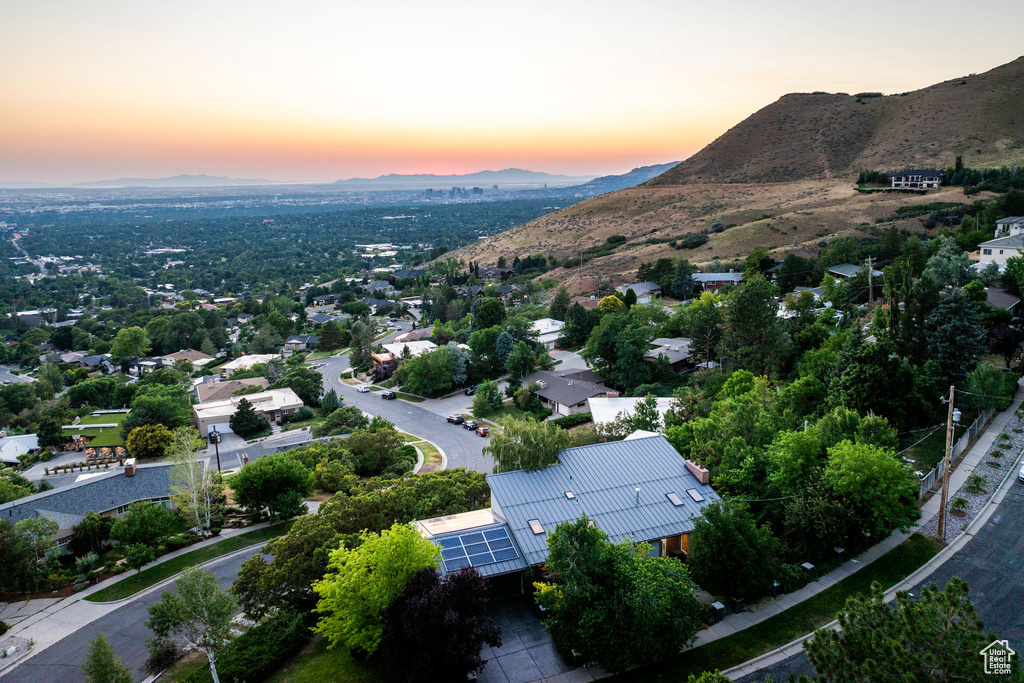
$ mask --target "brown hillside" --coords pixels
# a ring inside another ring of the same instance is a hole
[[[982,74],[958,78],[912,92],[882,97],[859,98],[845,94],[789,94],[748,117],[695,155],[646,184],[651,185],[674,185],[699,182],[771,182],[856,176],[860,170],[890,170],[952,166],[958,154],[971,166],[1018,163],[1024,160],[1024,57]]]
[[[966,197],[960,188],[945,188],[922,195],[857,192],[852,181],[859,171],[952,165],[959,154],[972,166],[1024,164],[1024,62],[1023,58],[983,74],[957,79],[903,95],[872,98],[827,94],[790,94],[749,117],[694,156],[644,185],[598,196],[458,250],[454,255],[491,266],[499,258],[541,254],[567,260],[619,233],[628,239],[611,254],[586,263],[585,273],[628,276],[642,262],[664,257],[687,258],[696,263],[741,257],[758,245],[773,249],[779,257],[790,250],[814,255],[824,241],[843,234],[878,235],[891,224],[908,231],[923,231],[920,219],[891,220],[897,207],[936,201],[964,202],[982,197]],[[696,249],[673,249],[666,241],[710,228],[716,218],[730,227]],[[544,276],[569,281],[576,269],[568,268]]]

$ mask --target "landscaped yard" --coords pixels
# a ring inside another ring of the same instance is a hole
[[[614,678],[617,681],[686,681],[691,673],[698,676],[705,670],[725,670],[790,642],[830,622],[851,596],[868,592],[872,583],[877,581],[887,589],[918,569],[942,548],[935,539],[915,533],[908,540],[857,572],[822,592],[772,618],[732,635],[693,649],[656,665],[641,668]]]
[[[417,403],[424,402],[424,398],[410,394],[402,392],[396,392],[396,397],[412,402]]]
[[[245,547],[260,544],[287,533],[293,522],[289,521],[285,523],[250,531],[176,557],[163,563],[151,566],[87,597],[86,600],[94,602],[108,602],[123,599],[176,574],[191,566],[197,565]]]
[[[345,647],[337,647],[329,651],[324,641],[318,639],[309,647],[305,649],[274,675],[267,679],[268,683],[375,683],[386,680],[378,663],[374,662],[370,663],[354,659]]]
[[[424,461],[420,471],[421,474],[436,471],[439,469],[442,463],[442,458],[440,453],[434,445],[425,441],[417,441],[414,445],[423,453]]]

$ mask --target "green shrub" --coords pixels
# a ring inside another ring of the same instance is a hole
[[[305,624],[301,615],[293,612],[284,612],[254,627],[230,643],[219,656],[217,666],[220,678],[224,681],[261,681],[266,679],[304,646],[310,637],[309,625]],[[209,678],[209,670],[204,667],[203,676]]]
[[[566,429],[590,422],[592,419],[592,414],[589,412],[584,412],[561,417],[551,420],[550,422],[561,428]]]
[[[303,408],[289,415],[285,416],[284,421],[286,423],[305,421],[313,418],[315,414],[311,408],[304,406]]]

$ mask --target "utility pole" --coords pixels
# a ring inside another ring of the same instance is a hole
[[[868,257],[866,260],[868,273],[869,287],[869,305],[874,304],[873,289],[873,265],[874,257]]]
[[[213,432],[216,457],[217,463],[218,473],[222,472],[221,471],[221,464],[219,456],[219,443],[220,437],[218,431],[214,428]]]
[[[954,417],[954,386],[951,385],[948,403],[948,409],[945,452],[944,457],[944,466],[942,479],[941,500],[938,521],[937,538],[940,542],[944,542],[944,533],[948,484],[950,465]]]

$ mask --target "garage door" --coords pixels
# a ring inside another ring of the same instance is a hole
[[[215,431],[222,434],[233,433],[229,423],[225,422],[225,423],[214,424],[208,425],[208,433]]]

